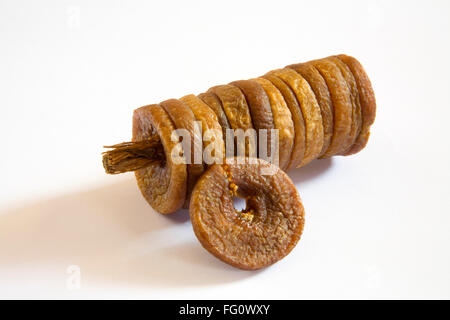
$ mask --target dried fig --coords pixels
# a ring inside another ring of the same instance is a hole
[[[239,88],[231,85],[218,85],[220,86],[215,86],[209,89],[208,92],[211,92],[217,95],[221,101],[224,110],[231,127],[233,130],[242,129],[244,132],[248,129],[252,129],[253,127],[252,121],[249,108],[246,99],[244,95]],[[250,146],[247,139],[245,145],[245,155],[253,154],[257,150],[250,150]]]
[[[362,120],[362,124],[360,132],[354,143],[345,155],[350,155],[358,152],[364,148],[368,141],[370,133],[370,128],[375,119],[376,113],[376,102],[374,92],[370,81],[364,69],[358,60],[350,56],[344,55],[339,55],[338,58],[342,60],[349,68],[353,74],[355,78],[359,93],[361,108]]]
[[[291,154],[291,158],[286,170],[291,170],[289,169],[296,168],[302,162],[305,150],[306,136],[305,138],[306,132],[305,125],[303,115],[299,105],[295,97],[295,95],[286,83],[279,78],[273,75],[267,74],[261,77],[268,80],[269,80],[281,93],[291,113],[294,126],[294,143],[293,148]]]
[[[321,110],[316,98],[308,82],[303,77],[293,70],[288,68],[272,70],[267,74],[272,74],[278,77],[288,84],[294,93],[301,108],[305,122],[306,134],[306,147],[303,160],[299,166],[305,165],[318,157],[322,149],[323,143],[323,128]]]
[[[322,156],[327,150],[330,144],[333,134],[333,107],[329,91],[327,85],[325,81],[321,75],[313,65],[306,63],[300,63],[287,66],[287,67],[292,69],[299,73],[310,85],[316,97],[318,102],[321,109],[322,121],[324,133],[324,140],[321,152],[320,152],[319,156]]]
[[[295,246],[300,239],[304,224],[304,211],[299,194],[291,180],[280,168],[260,159],[245,158],[234,158],[232,162],[227,159],[227,164],[211,166],[200,179],[194,189],[191,200],[190,209],[190,216],[194,231],[202,246],[212,254],[221,260],[235,267],[252,270],[266,267],[278,261],[287,255]],[[233,205],[233,199],[236,196],[246,199],[247,209],[238,212]],[[270,171],[273,175],[264,175]]]
[[[266,93],[260,84],[251,80],[239,80],[230,83],[230,84],[239,88],[243,93],[246,99],[250,112],[253,126],[256,130],[256,134],[259,142],[258,147],[258,157],[265,157],[266,161],[270,157],[274,156],[279,157],[278,154],[279,149],[278,140],[276,140],[274,146],[275,150],[272,150],[271,140],[272,136],[271,130],[274,129],[273,117],[269,100]],[[261,140],[260,133],[261,135],[260,129],[266,130],[266,143]],[[262,153],[261,149],[264,143],[265,152],[266,153]]]
[[[245,97],[241,91],[237,88],[233,86],[229,85],[218,85],[220,86],[215,86],[209,89],[208,92],[211,92],[217,95],[221,101],[224,110],[231,127],[231,128],[236,129],[241,129],[246,130],[253,127],[250,112]]]
[[[216,115],[212,109],[198,97],[192,94],[180,98],[180,100],[190,107],[196,119],[202,123],[202,128],[204,144],[204,151],[209,148],[210,152],[203,152],[203,161],[207,164],[218,163],[222,163],[225,154],[224,145],[224,140],[222,134],[222,128],[221,128]]]
[[[286,170],[289,164],[294,141],[294,126],[291,113],[281,93],[269,80],[262,78],[256,78],[251,80],[253,80],[259,83],[265,91],[269,99],[275,128],[279,130],[279,166],[284,170]]]
[[[187,182],[187,173],[186,164],[182,163],[174,163],[172,156],[172,152],[179,153],[183,150],[178,148],[179,144],[171,140],[172,132],[176,129],[169,116],[160,105],[153,104],[136,109],[133,115],[133,141],[142,141],[150,138],[154,135],[158,135],[164,150],[165,156],[165,160],[135,171],[135,173],[138,185],[144,197],[155,210],[163,214],[168,214],[176,211],[181,208],[186,198]]]
[[[184,205],[187,209],[191,192],[196,182],[203,172],[204,168],[202,162],[195,164],[194,153],[202,151],[202,139],[200,129],[195,127],[195,116],[189,107],[178,99],[170,99],[160,103],[161,107],[165,110],[174,124],[176,129],[183,129],[187,130],[190,136],[190,140],[188,144],[183,144],[183,147],[189,147],[191,150],[184,150],[184,156],[186,157],[187,165],[187,190],[186,201]]]
[[[205,92],[207,93],[202,93],[197,96],[204,102],[213,110],[217,117],[220,125],[222,129],[222,134],[225,139],[226,135],[226,130],[231,128],[230,124],[224,111],[220,99],[214,93],[210,92]]]
[[[352,120],[352,106],[349,89],[341,72],[335,64],[326,60],[317,60],[308,62],[306,64],[313,64],[320,73],[326,82],[333,103],[334,115],[334,125],[333,134],[330,145],[325,153],[322,157],[326,158],[338,154],[347,149],[352,143],[350,135]]]
[[[352,104],[352,122],[350,134],[350,139],[352,139],[352,146],[361,131],[362,120],[361,117],[361,108],[358,89],[357,86],[356,81],[351,71],[347,65],[341,60],[337,56],[332,56],[324,59],[334,62],[340,70],[345,79],[347,84],[350,91],[350,95]],[[347,151],[351,148],[351,145],[348,149],[341,153],[341,155],[345,155]]]
[[[266,93],[260,84],[254,81],[250,80],[240,80],[229,83],[239,88],[243,93],[246,99],[250,112],[253,126],[256,130],[263,129],[273,129],[274,127],[272,112],[269,100]]]

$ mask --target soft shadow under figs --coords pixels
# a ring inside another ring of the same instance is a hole
[[[331,157],[326,159],[322,159],[314,160],[305,166],[300,168],[294,169],[288,172],[288,174],[292,180],[296,184],[301,184],[309,181],[323,174],[332,167],[332,161]]]
[[[192,286],[202,286],[237,281],[258,274],[232,268],[213,257],[201,247],[192,230],[187,210],[182,210],[170,216],[164,216],[153,211],[141,196],[134,180],[131,177],[118,183],[95,189],[44,200],[15,209],[0,213],[0,268],[12,268],[28,266],[32,269],[34,265],[66,266],[74,264],[81,266],[84,279],[109,283],[131,283],[139,285],[169,287]]]
[[[218,260],[201,247],[192,230],[187,209],[170,215],[162,215],[155,212],[142,197],[132,177],[111,185],[39,201],[0,213],[0,268],[30,270],[36,265],[46,265],[58,268],[75,264],[81,266],[84,279],[110,284],[119,283],[129,283],[146,286],[169,287],[204,286],[237,281],[257,275],[262,271],[250,272],[236,269]],[[289,175],[296,184],[308,181],[321,174],[331,167],[331,159],[315,160],[303,168],[290,171]]]

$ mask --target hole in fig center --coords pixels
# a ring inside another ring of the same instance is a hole
[[[234,196],[233,199],[233,205],[236,211],[241,212],[245,210],[246,208],[246,201],[245,199],[240,197]]]

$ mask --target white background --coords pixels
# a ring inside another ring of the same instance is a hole
[[[0,5],[0,169],[0,298],[7,298],[317,298],[450,298],[450,190],[449,186],[450,58],[450,1],[203,1],[1,1]],[[132,110],[139,106],[190,93],[198,94],[215,85],[258,76],[274,68],[338,53],[354,55],[362,62],[372,80],[378,103],[377,117],[368,146],[358,155],[317,161],[290,174],[303,199],[307,220],[302,240],[289,256],[270,268],[255,273],[234,269],[210,256],[199,244],[192,231],[187,211],[181,211],[170,217],[158,215],[144,201],[131,174],[110,177],[104,174],[101,162],[102,145],[130,140]],[[81,289],[70,291],[66,286],[68,265],[78,265],[81,269]]]

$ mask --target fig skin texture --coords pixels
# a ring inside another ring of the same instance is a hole
[[[376,115],[376,101],[371,82],[363,67],[358,60],[350,56],[342,55],[344,54],[336,56],[341,60],[349,67],[355,78],[358,89],[361,107],[362,123],[360,132],[354,143],[351,147],[344,155],[349,155],[357,153],[365,147],[368,141],[370,134],[370,127],[374,122]]]
[[[274,127],[272,112],[269,99],[266,93],[260,84],[254,81],[250,80],[240,80],[229,83],[236,87],[237,87],[241,90],[245,97],[250,111],[253,126],[256,130],[263,129],[273,129]]]
[[[187,193],[185,202],[183,206],[184,208],[188,208],[190,195],[195,184],[204,171],[203,163],[197,164],[194,163],[194,154],[195,150],[201,150],[201,144],[202,138],[199,130],[195,130],[195,116],[189,107],[181,101],[176,99],[170,99],[160,103],[161,107],[165,110],[174,124],[176,129],[186,129],[190,135],[190,159],[185,159],[190,162],[187,165]],[[185,151],[185,156],[189,154],[189,153]]]
[[[257,79],[252,79],[260,84],[265,91],[269,99],[275,128],[279,130],[279,165],[281,169],[286,170],[289,163],[294,142],[294,126],[291,113],[282,94],[269,80],[262,78],[255,78]]]
[[[250,158],[233,158],[227,160],[227,164],[211,166],[200,179],[194,189],[190,205],[190,216],[195,234],[204,248],[221,260],[235,267],[248,270],[253,270],[266,267],[278,261],[284,257],[295,247],[301,236],[304,224],[304,209],[299,195],[295,186],[287,175],[280,168],[260,159]],[[236,195],[246,199],[247,207],[244,211],[237,211],[233,205],[233,199]],[[264,175],[271,171],[273,175]]]
[[[349,147],[352,143],[350,135],[352,120],[352,104],[350,95],[350,91],[340,70],[335,64],[325,59],[306,62],[313,65],[320,73],[326,82],[332,100],[334,112],[334,125],[333,134],[330,145],[327,150],[322,156],[324,159],[341,153]]]
[[[224,111],[231,127],[233,130],[242,129],[244,132],[248,129],[253,129],[252,119],[251,117],[250,110],[244,95],[240,89],[231,85],[218,85],[209,89],[208,92],[216,94],[220,100]],[[252,147],[246,138],[245,147],[245,155],[247,156],[257,150],[249,149]],[[234,148],[236,151],[236,144]]]
[[[347,65],[341,60],[334,56],[329,57],[324,59],[326,59],[333,62],[340,69],[343,76],[347,84],[350,91],[351,100],[352,104],[352,122],[350,134],[350,138],[352,141],[352,145],[353,145],[361,130],[362,121],[361,114],[361,107],[358,89],[357,86],[356,81],[351,71]],[[341,155],[345,155],[347,151],[352,147],[350,146],[349,148],[341,153]]]
[[[212,155],[213,159],[209,160],[220,163],[222,162],[225,154],[224,144],[224,140],[222,134],[222,128],[221,128],[216,115],[212,109],[198,97],[192,94],[184,96],[179,99],[190,107],[196,119],[201,122],[202,126],[202,132],[204,140],[203,144],[205,149],[209,144],[214,144],[214,151]],[[205,140],[205,135],[208,131],[212,135]]]
[[[178,144],[171,140],[171,134],[175,130],[175,126],[169,116],[160,105],[154,104],[135,109],[133,116],[133,134],[132,141],[141,141],[149,138],[153,135],[158,135],[163,146],[164,152],[166,156],[164,161],[135,171],[136,180],[143,196],[152,207],[155,210],[163,214],[170,214],[180,209],[185,201],[186,197],[187,183],[187,171],[186,164],[181,163],[179,164],[173,162],[171,157],[172,151]]]
[[[329,91],[327,85],[325,81],[321,75],[313,65],[306,63],[300,63],[287,66],[287,68],[291,68],[300,74],[310,85],[315,95],[321,109],[322,120],[324,135],[324,139],[322,149],[319,155],[319,157],[323,155],[327,150],[330,144],[333,134],[333,107]]]
[[[197,96],[204,102],[213,110],[217,117],[220,125],[222,129],[222,133],[223,137],[226,137],[226,130],[231,128],[228,120],[224,110],[223,109],[222,104],[219,98],[214,93],[210,92],[205,92],[207,93],[202,93]]]
[[[292,118],[294,125],[294,143],[290,161],[287,167],[286,171],[298,167],[303,160],[305,150],[306,136],[305,122],[304,121],[303,115],[294,93],[286,83],[282,80],[274,75],[267,74],[261,77],[268,80],[269,80],[281,93],[288,107],[291,112]]]
[[[306,134],[306,147],[304,157],[302,161],[298,166],[299,167],[307,164],[318,157],[322,149],[324,139],[323,138],[324,133],[323,130],[321,111],[320,107],[309,83],[299,74],[293,70],[288,68],[272,70],[268,73],[278,77],[288,84],[294,93],[301,108],[305,122]]]
[[[215,94],[219,97],[228,120],[232,129],[239,129],[246,130],[253,127],[250,112],[245,97],[241,91],[241,90],[234,86],[228,85],[219,85],[211,88],[207,91]]]
[[[261,145],[260,134],[260,129],[265,129],[267,134],[267,138],[265,147],[267,156],[272,156],[271,139],[272,132],[271,131],[274,127],[273,117],[269,99],[266,93],[260,84],[251,80],[239,80],[229,83],[232,85],[240,89],[245,96],[250,112],[253,126],[256,131],[257,137],[259,142],[257,147],[257,151],[260,157],[261,156],[260,149]],[[280,146],[275,145],[276,149]],[[277,153],[279,150],[276,150]]]

